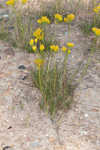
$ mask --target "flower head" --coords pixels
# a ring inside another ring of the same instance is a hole
[[[60,22],[64,20],[63,19],[62,15],[61,15],[57,13],[57,14],[54,15],[55,19]]]
[[[93,10],[96,14],[100,13],[100,3],[98,6],[93,9]]]
[[[22,0],[22,2],[21,0],[22,4],[26,4],[27,0]]]
[[[31,47],[34,43],[34,40],[32,38],[29,42],[29,43]]]
[[[71,50],[69,48],[68,51],[67,51],[69,55],[71,52]]]
[[[52,51],[57,52],[58,52],[59,48],[59,46],[57,45],[51,45],[50,48]]]
[[[37,28],[33,34],[34,38],[35,36],[37,40],[43,40],[44,37],[44,33],[42,29],[38,28]]]
[[[37,48],[35,44],[34,46],[33,44],[32,49],[35,53],[36,52]]]
[[[50,24],[50,20],[46,17],[48,16],[42,16],[41,18],[36,21],[40,24],[45,23]]]
[[[68,47],[72,47],[70,48],[74,47],[74,43],[69,42],[66,44]]]
[[[64,46],[60,49],[64,52],[68,51],[66,50],[68,49]]]
[[[42,20],[40,18],[39,20],[38,18],[37,23],[42,24]]]
[[[6,5],[9,5],[14,6],[15,2],[15,0],[8,0],[6,3]]]
[[[40,44],[40,51],[43,51],[45,48],[46,47],[42,44]]]
[[[95,34],[96,36],[100,36],[100,28],[93,27],[92,30]]]
[[[64,18],[64,22],[68,23],[72,22],[75,18],[75,15],[74,14],[70,14],[68,15]]]
[[[34,62],[37,66],[40,70],[41,65],[42,67],[44,63],[44,60],[39,58],[38,58],[34,60]]]
[[[64,19],[64,22],[69,23],[69,20],[66,16]]]
[[[37,37],[36,39],[35,37],[34,42],[37,43],[38,41]]]

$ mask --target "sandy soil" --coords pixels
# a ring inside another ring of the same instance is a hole
[[[58,137],[54,125],[45,113],[41,111],[38,104],[41,97],[41,95],[37,89],[32,85],[32,82],[29,70],[30,71],[31,67],[35,68],[33,62],[35,55],[26,53],[19,49],[15,49],[10,46],[7,42],[0,41],[0,150],[61,150],[100,150],[100,52],[98,51],[94,54],[93,58],[86,75],[80,84],[75,91],[74,95],[74,99],[75,103],[69,111],[64,114],[59,130],[59,135],[61,143],[59,145]],[[86,60],[88,55],[88,50],[90,43],[89,39],[84,36],[79,29],[72,25],[72,29],[71,38],[74,43],[75,43],[75,47],[72,52],[69,58],[70,65],[73,67],[77,66],[79,62]],[[68,39],[67,38],[67,30],[66,26],[58,26],[58,38],[61,39],[61,43],[65,43]],[[17,68],[21,65],[23,65],[26,67],[23,69]],[[9,148],[5,147],[9,145]]]

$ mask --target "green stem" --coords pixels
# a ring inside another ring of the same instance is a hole
[[[38,71],[39,75],[39,84],[41,92],[42,92],[42,86],[41,79],[41,75],[40,66]]]
[[[51,59],[51,54],[49,57],[47,69],[47,76],[49,71]]]
[[[80,82],[83,78],[87,71],[90,64],[92,60],[91,56],[92,57],[94,53],[94,49],[95,48],[91,49],[91,53],[89,57],[88,58],[87,63],[84,67],[82,74],[79,79],[78,82],[79,84]]]
[[[68,38],[70,41],[70,23],[68,23]]]
[[[66,66],[67,68],[66,64],[67,66],[68,54],[66,54],[64,60],[64,70],[62,71],[63,75],[62,73],[61,83],[61,87],[63,95],[64,98],[65,92],[65,85],[66,83],[65,82],[67,77],[66,76],[67,70]]]
[[[54,95],[56,91],[56,83],[57,73],[56,75],[57,71],[56,66],[56,61],[55,59],[54,70]]]

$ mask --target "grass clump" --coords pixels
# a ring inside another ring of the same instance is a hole
[[[53,119],[55,118],[57,113],[59,110],[63,110],[67,107],[69,107],[73,100],[73,92],[75,88],[72,86],[70,77],[69,79],[67,67],[68,58],[71,52],[71,50],[74,46],[74,43],[69,42],[61,47],[55,42],[54,44],[54,41],[47,42],[46,33],[46,26],[48,26],[51,22],[51,20],[46,16],[41,16],[37,21],[40,26],[38,29],[37,27],[33,33],[33,37],[34,38],[30,39],[29,44],[31,48],[34,52],[35,53],[37,58],[34,61],[34,62],[36,66],[35,70],[32,72],[33,82],[36,87],[41,91],[42,97],[40,104],[40,108],[47,112],[48,115],[50,115],[50,118]],[[68,24],[70,26],[71,23],[75,18],[74,14],[71,14],[65,17],[65,21],[64,18],[60,13],[59,15],[58,13],[54,15],[54,20],[55,24],[58,24],[64,22]],[[57,52],[58,54],[59,52],[60,51],[64,59],[61,63],[57,61],[56,56]]]

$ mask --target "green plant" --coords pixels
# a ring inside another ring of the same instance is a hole
[[[33,20],[35,20],[34,16],[31,14],[30,9],[28,6],[27,11],[25,11],[22,9],[21,9],[23,5],[25,5],[27,1],[28,0],[21,0],[21,8],[17,8],[18,4],[19,6],[19,1],[12,0],[8,0],[6,3],[10,8],[11,12],[10,10],[9,19],[7,23],[9,25],[5,27],[9,30],[10,27],[13,26],[13,28],[10,33],[10,37],[9,37],[11,44],[17,47],[24,48],[22,49],[27,49],[28,47],[27,41],[29,40],[32,34],[32,32],[34,28],[33,24],[34,24]]]
[[[70,79],[68,78],[68,74],[66,69],[67,61],[67,55],[69,54],[65,54],[65,58],[63,64],[62,69],[60,68],[59,70],[59,65],[58,67],[57,63],[55,59],[55,56],[52,55],[51,58],[49,55],[48,61],[44,60],[45,62],[45,66],[38,67],[33,73],[32,71],[33,82],[36,87],[39,88],[42,94],[42,98],[40,102],[40,108],[41,108],[45,111],[50,115],[51,119],[54,119],[58,110],[62,109],[69,108],[69,107],[73,100],[73,92],[75,88],[71,83],[70,85]],[[53,61],[53,65],[52,63]]]
[[[64,110],[65,108],[70,106],[73,100],[73,92],[75,88],[76,87],[72,84],[74,77],[75,79],[76,73],[75,75],[73,78],[73,79],[69,77],[68,68],[67,70],[68,57],[71,52],[71,48],[75,47],[74,46],[74,43],[68,42],[66,45],[66,46],[59,47],[57,43],[53,41],[52,42],[47,40],[48,38],[46,37],[47,25],[48,27],[51,21],[50,21],[47,16],[43,16],[39,18],[38,17],[37,23],[41,26],[37,28],[36,28],[33,33],[33,36],[29,42],[29,44],[31,48],[35,53],[37,57],[40,57],[36,59],[35,59],[34,63],[36,64],[36,68],[32,73],[33,82],[36,87],[41,91],[42,97],[40,104],[40,108],[47,112],[48,116],[49,114],[52,121],[56,116],[57,112],[62,109]],[[65,17],[64,21],[66,24],[67,22],[69,26],[69,28],[71,23],[75,18],[74,14],[69,14]],[[54,15],[54,21],[56,24],[61,23],[63,22],[63,16],[57,13],[57,14]],[[64,58],[63,62],[59,65],[59,64],[56,59],[56,52],[57,54],[60,49]],[[68,28],[69,33],[70,33],[70,29]]]
[[[98,6],[96,1],[93,1],[93,8],[91,9],[93,9],[91,13],[92,14],[93,12],[93,15],[89,18],[88,19],[81,22],[80,27],[82,30],[86,35],[90,35],[92,30],[90,30],[94,27],[100,28],[100,3]]]

